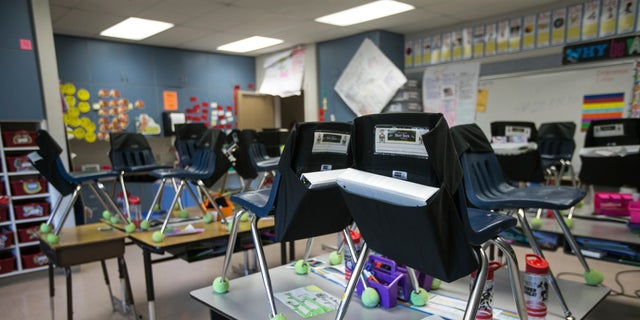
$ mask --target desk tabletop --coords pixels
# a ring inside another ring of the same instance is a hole
[[[40,232],[37,233],[37,237],[53,249],[60,249],[69,247],[73,247],[104,242],[123,240],[128,235],[115,228],[109,228],[109,225],[102,223],[93,223],[91,224],[80,225],[76,226],[63,228],[59,234],[60,238],[58,244],[51,244],[46,241],[47,235]]]
[[[578,215],[574,215],[574,226],[570,229],[572,234],[576,236],[592,238],[596,239],[613,241],[637,245],[640,244],[640,234],[634,233],[628,228],[627,224],[602,220],[597,220],[597,217],[590,217],[582,218]],[[535,230],[550,232],[558,234],[562,234],[562,231],[555,218],[543,218],[541,227]]]

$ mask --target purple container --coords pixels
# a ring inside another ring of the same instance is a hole
[[[367,279],[367,285],[377,291],[380,296],[380,305],[384,308],[391,308],[397,305],[397,301],[399,292],[399,284],[404,283],[407,276],[404,274],[396,271],[396,265],[394,261],[377,255],[370,255],[367,263],[371,268],[371,272],[377,281],[377,282],[371,279]],[[364,287],[361,280],[359,280],[356,289],[356,293],[359,297],[364,289]]]

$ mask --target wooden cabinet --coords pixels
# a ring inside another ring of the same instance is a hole
[[[35,234],[39,229],[40,224],[46,221],[51,212],[49,200],[48,183],[30,163],[26,155],[38,149],[35,143],[35,133],[40,124],[33,122],[24,123],[10,122],[0,122],[0,133],[3,137],[0,141],[1,172],[0,179],[0,277],[4,277],[45,268],[48,262],[46,256],[41,253],[38,241]]]

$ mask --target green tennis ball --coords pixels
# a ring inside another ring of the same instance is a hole
[[[375,289],[369,287],[363,290],[361,297],[361,300],[364,306],[368,308],[372,308],[376,307],[379,303],[380,301],[380,297],[378,293]]]
[[[332,251],[334,252],[331,252],[329,257],[329,261],[331,265],[337,265],[342,263],[342,255],[338,252],[336,251]]]
[[[584,277],[587,284],[593,286],[599,285],[603,281],[604,277],[602,273],[599,271],[595,269],[591,269],[590,271],[584,273]]]
[[[270,318],[269,320],[287,320],[287,318],[282,314],[280,313],[276,315],[275,316]]]
[[[431,290],[435,290],[439,289],[439,288],[441,284],[441,280],[436,278],[433,278],[431,286]]]
[[[233,220],[229,219],[230,220],[227,220],[226,228],[228,232],[231,232],[233,225]]]
[[[51,231],[51,227],[50,225],[46,223],[42,223],[40,226],[40,232],[45,234],[50,232]]]
[[[182,209],[181,211],[180,209],[179,216],[181,218],[187,218],[188,216],[188,211],[184,209]]]
[[[148,230],[150,227],[150,221],[148,220],[142,220],[140,224],[140,228],[143,230]]]
[[[573,219],[565,218],[567,217],[563,218],[564,222],[567,226],[567,227],[571,229],[571,227],[572,229],[574,225],[574,221]]]
[[[534,218],[533,218],[530,223],[531,225],[534,229],[538,229],[542,226],[542,222],[541,218],[536,218],[538,217]]]
[[[59,242],[60,238],[59,236],[52,233],[48,233],[50,234],[47,234],[47,242],[51,244],[57,244]]]
[[[160,231],[156,231],[152,234],[152,238],[153,242],[162,242],[164,238],[164,236]]]
[[[173,210],[180,210],[180,207],[178,203],[176,203],[173,208]]]
[[[576,204],[576,207],[580,208],[583,207],[584,204],[584,200],[582,200]]]
[[[111,214],[108,210],[104,210],[102,213],[102,215],[103,219],[108,220],[110,220],[111,216]]]
[[[203,221],[208,224],[212,222],[213,220],[213,215],[208,213],[203,216]]]
[[[419,288],[417,292],[413,290],[411,291],[410,300],[411,304],[415,306],[423,306],[427,304],[428,300],[428,296],[427,292],[423,288]]]
[[[222,279],[222,277],[216,277],[213,282],[212,285],[214,292],[221,294],[224,293],[228,292],[229,288],[229,282],[228,278]]]
[[[300,275],[304,275],[308,273],[309,269],[309,265],[305,260],[301,259],[297,261],[294,267],[295,269],[296,274]]]
[[[242,222],[246,222],[249,218],[249,214],[250,213],[246,212],[242,214],[240,218],[241,223]]]
[[[153,208],[153,211],[160,211],[161,209],[160,205],[159,204],[155,204]]]
[[[125,226],[125,232],[127,233],[131,233],[135,231],[136,229],[136,225],[132,223],[130,223]]]
[[[116,215],[115,215],[111,217],[110,220],[112,224],[118,224],[120,222],[120,218]]]

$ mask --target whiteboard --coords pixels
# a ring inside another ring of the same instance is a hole
[[[486,89],[488,91],[486,112],[476,112],[476,122],[490,138],[490,123],[496,121],[528,121],[535,122],[537,128],[544,122],[574,121],[577,126],[575,137],[576,150],[574,154],[573,163],[577,176],[580,166],[578,153],[584,144],[585,132],[581,131],[582,104],[584,95],[614,93],[624,92],[625,117],[628,111],[632,95],[635,62],[631,60],[604,64],[591,64],[584,66],[568,67],[516,74],[481,77],[478,84],[478,90]]]

